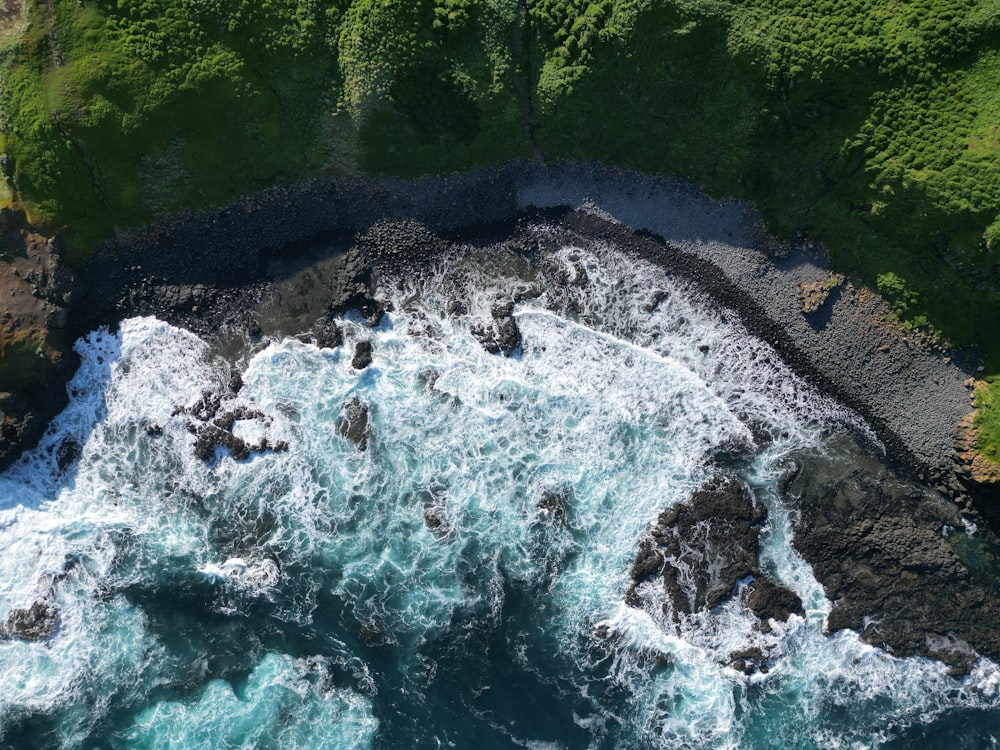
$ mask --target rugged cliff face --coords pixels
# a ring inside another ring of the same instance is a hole
[[[65,384],[76,368],[77,358],[71,348],[73,339],[70,311],[78,285],[75,275],[63,264],[57,242],[38,233],[28,226],[22,213],[3,210],[0,214],[2,245],[0,260],[0,468],[4,468],[17,458],[23,448],[36,442],[52,417],[62,409],[67,399]]]

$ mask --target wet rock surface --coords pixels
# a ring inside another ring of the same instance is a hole
[[[372,362],[372,352],[373,350],[371,342],[366,340],[357,342],[355,348],[351,363],[353,368],[357,370],[362,370],[367,368]]]
[[[235,424],[240,421],[258,421],[265,425],[269,423],[267,415],[244,404],[235,403],[235,398],[242,386],[242,377],[234,368],[227,383],[222,388],[205,390],[192,406],[179,406],[174,409],[174,415],[185,414],[191,417],[186,426],[187,430],[195,436],[194,455],[201,460],[208,462],[215,458],[218,448],[224,448],[235,460],[247,460],[253,452],[273,451],[282,452],[288,449],[287,442],[280,440],[272,440],[264,434],[257,442],[250,442],[234,434]],[[145,425],[145,431],[152,437],[162,432],[158,425]]]
[[[522,337],[513,314],[515,303],[513,299],[497,300],[492,306],[491,311],[492,320],[488,323],[480,323],[473,326],[472,333],[480,342],[484,349],[490,353],[510,357],[518,350],[522,342]]]
[[[367,450],[370,436],[370,414],[368,404],[358,397],[352,397],[345,402],[336,420],[336,429],[339,435],[353,442],[358,451],[363,452]]]
[[[344,341],[342,329],[334,321],[327,318],[320,318],[313,325],[309,331],[298,335],[297,338],[304,343],[311,343],[322,349],[334,349],[342,345]]]
[[[783,497],[797,508],[801,518],[795,529],[794,545],[811,565],[834,605],[826,624],[829,633],[845,628],[858,631],[864,640],[901,656],[917,655],[938,659],[950,664],[957,675],[967,673],[979,654],[1000,659],[1000,589],[997,585],[1000,557],[997,539],[988,529],[973,529],[952,502],[872,461],[857,457],[849,462],[833,462],[822,456],[803,454],[782,484]]]
[[[751,595],[753,611],[766,627],[766,618],[786,620],[791,613],[802,614],[802,606],[796,595],[773,582],[765,580],[758,566],[759,532],[767,517],[766,507],[755,500],[749,489],[734,477],[718,476],[694,493],[687,502],[664,510],[640,544],[631,572],[632,584],[626,595],[626,602],[632,606],[643,606],[638,586],[648,581],[661,582],[666,598],[664,607],[677,623],[681,616],[716,607],[734,594],[738,583],[751,577],[755,578]]]
[[[31,642],[38,642],[47,640],[54,635],[58,626],[59,612],[57,605],[50,595],[36,600],[29,607],[12,609],[0,625],[0,640],[19,640]]]
[[[798,595],[764,577],[757,577],[749,586],[747,604],[761,622],[760,627],[765,632],[770,629],[768,621],[772,619],[779,621],[787,621],[792,614],[803,616],[804,612],[802,602]]]

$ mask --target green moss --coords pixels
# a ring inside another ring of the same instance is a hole
[[[1000,85],[1000,0],[612,0],[524,0],[436,0],[54,0],[29,4],[19,34],[0,37],[0,132],[13,198],[63,232],[75,259],[111,232],[181,208],[218,205],[259,187],[327,172],[409,175],[465,169],[530,154],[529,130],[545,155],[598,160],[693,179],[713,195],[752,198],[779,235],[805,231],[828,247],[836,266],[876,285],[879,277],[905,279],[903,321],[941,331],[953,344],[979,344],[987,354],[988,373],[1000,375]]]
[[[986,387],[978,388],[975,406],[976,410],[975,424],[977,432],[977,451],[996,466],[1000,467],[1000,376],[992,376],[986,379]]]

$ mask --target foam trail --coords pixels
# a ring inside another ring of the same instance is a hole
[[[278,750],[297,750],[301,748],[322,748],[332,750],[358,750],[371,747],[379,723],[372,717],[370,703],[359,695],[323,685],[326,666],[324,659],[294,660],[281,655],[267,654],[238,689],[224,680],[210,681],[200,692],[196,701],[159,703],[139,714],[134,725],[127,731],[123,747],[171,750],[184,750],[264,746]]]
[[[0,737],[25,746],[206,747],[246,743],[269,747],[467,746],[716,748],[721,747],[874,747],[961,710],[996,715],[1000,675],[987,661],[958,683],[936,662],[892,658],[849,633],[821,634],[830,603],[791,543],[791,519],[776,487],[790,452],[823,446],[832,432],[867,429],[851,413],[815,392],[736,322],[682,282],[600,245],[577,246],[540,227],[545,252],[535,260],[476,254],[386,288],[392,311],[374,331],[351,317],[343,322],[346,346],[326,351],[294,340],[274,341],[247,361],[241,392],[231,400],[265,416],[236,423],[237,435],[286,441],[288,452],[196,460],[187,415],[176,410],[225,383],[228,372],[195,337],[152,319],[125,320],[118,335],[96,332],[78,344],[84,364],[71,385],[71,402],[37,450],[0,478],[0,618],[49,596],[58,608],[58,627],[42,642],[0,640]],[[738,474],[770,510],[761,561],[806,602],[807,615],[760,633],[741,595],[711,611],[683,617],[678,628],[662,611],[662,591],[646,585],[643,610],[623,603],[637,546],[651,521],[720,471]],[[487,354],[473,330],[490,322],[497,298],[512,299],[523,345],[511,358]],[[730,653],[750,646],[772,653],[770,673],[746,676],[728,666]],[[368,439],[364,450],[338,426],[348,404],[363,405]],[[353,344],[366,338],[373,342],[373,363],[361,372],[351,366]],[[79,446],[79,461],[59,467],[59,449],[72,440]],[[455,298],[466,301],[466,312],[447,312]]]

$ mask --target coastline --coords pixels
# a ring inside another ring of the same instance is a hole
[[[528,210],[578,207],[638,232],[648,232],[671,248],[708,263],[698,274],[720,301],[741,313],[752,332],[770,342],[798,373],[863,416],[885,445],[890,459],[910,475],[933,486],[964,507],[989,489],[973,485],[958,455],[954,429],[971,410],[969,382],[975,366],[966,352],[927,352],[888,321],[890,309],[876,293],[845,283],[834,289],[816,314],[803,314],[799,285],[823,283],[830,272],[816,247],[781,248],[758,232],[759,222],[752,208],[739,202],[711,200],[690,183],[595,164],[515,162],[501,167],[421,179],[331,178],[267,189],[217,211],[183,213],[153,225],[133,230],[97,248],[84,276],[88,291],[75,305],[72,322],[76,335],[136,313],[165,314],[198,333],[207,334],[233,322],[234,312],[255,286],[273,274],[274,262],[313,256],[318,245],[348,247],[353,236],[379,221],[415,219],[443,235],[475,233],[490,225],[511,223]],[[229,317],[212,319],[211,308],[225,300]]]
[[[324,180],[268,190],[219,211],[186,214],[125,234],[98,248],[83,275],[85,291],[76,299],[70,325],[77,335],[137,315],[153,315],[199,334],[226,356],[239,357],[255,339],[285,335],[319,338],[332,316],[351,308],[378,307],[375,290],[379,268],[407,269],[452,242],[485,245],[523,237],[523,227],[534,221],[552,222],[591,240],[606,242],[688,280],[719,305],[736,313],[749,333],[766,341],[795,373],[863,416],[883,444],[895,476],[915,482],[904,501],[877,494],[858,512],[806,524],[815,532],[801,551],[830,593],[850,591],[836,606],[830,626],[851,628],[891,650],[943,659],[963,675],[972,665],[966,649],[931,649],[928,638],[948,638],[958,630],[959,642],[996,659],[1000,646],[979,627],[998,605],[968,574],[944,575],[965,569],[940,542],[941,523],[962,526],[961,515],[995,530],[987,502],[955,461],[954,427],[969,409],[968,366],[956,352],[926,352],[881,319],[889,308],[875,294],[841,283],[810,314],[804,313],[800,285],[822,283],[830,274],[814,248],[779,248],[756,232],[756,214],[744,204],[710,200],[689,184],[594,165],[521,163],[493,170],[417,180]],[[904,598],[929,592],[933,602],[951,590],[957,604],[924,613],[914,620],[899,617],[882,601],[889,590]],[[898,552],[917,546],[927,549],[924,574],[901,585],[892,583],[906,564]],[[933,512],[916,525],[910,519],[912,497],[927,493],[920,486],[934,489]],[[887,551],[878,585],[861,575],[867,549]],[[952,610],[974,600],[982,604],[969,627]],[[885,634],[864,632],[870,615],[885,616]],[[828,539],[844,538],[840,554],[829,560]],[[862,581],[846,590],[842,581]]]

